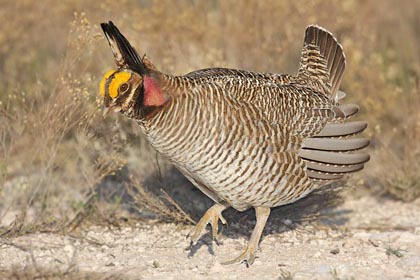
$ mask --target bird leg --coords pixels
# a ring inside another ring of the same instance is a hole
[[[233,260],[221,263],[225,265],[237,263],[246,262],[247,266],[252,265],[255,259],[256,251],[264,228],[267,220],[270,214],[270,207],[255,207],[256,217],[256,224],[252,233],[250,240],[246,249],[242,254]]]
[[[190,232],[187,236],[187,238],[191,237],[191,244],[194,244],[200,237],[208,224],[210,223],[212,228],[212,237],[217,243],[218,223],[219,218],[223,224],[226,224],[226,221],[222,215],[222,211],[226,209],[226,207],[222,205],[218,204],[216,204],[207,210],[198,223]]]

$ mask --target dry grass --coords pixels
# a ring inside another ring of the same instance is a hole
[[[120,116],[112,116],[104,121],[100,115],[101,102],[98,97],[97,88],[102,73],[114,66],[112,55],[98,28],[100,21],[114,20],[140,52],[146,52],[161,70],[178,75],[199,68],[215,66],[233,67],[268,72],[296,72],[304,30],[308,24],[316,23],[330,29],[343,44],[349,65],[341,88],[348,93],[348,100],[362,105],[361,117],[369,121],[370,127],[367,133],[373,140],[371,151],[373,158],[364,173],[358,174],[369,185],[408,201],[420,196],[419,160],[420,138],[420,81],[420,1],[340,1],[336,0],[292,1],[103,1],[97,4],[77,0],[64,4],[48,1],[22,1],[5,2],[1,9],[0,44],[0,216],[4,234],[17,234],[38,229],[58,230],[85,215],[97,198],[98,188],[107,180],[117,177],[127,182],[128,174],[142,180],[155,171],[155,154],[145,142],[135,125]],[[108,206],[101,204],[92,208],[101,209]],[[144,206],[149,202],[136,200]],[[114,195],[111,204],[119,197]]]
[[[188,213],[185,212],[164,190],[160,190],[162,194],[160,197],[147,190],[139,181],[135,179],[131,179],[131,183],[128,188],[128,192],[133,199],[136,210],[141,211],[150,211],[154,213],[159,219],[163,221],[185,223],[193,224],[195,223]]]
[[[79,271],[75,268],[64,271],[58,270],[48,270],[41,268],[35,267],[26,267],[22,269],[22,267],[15,267],[10,270],[0,271],[0,276],[2,279],[25,280],[41,279],[46,280],[87,280],[91,279],[96,280],[123,279],[129,279],[129,278],[121,276],[122,272],[114,273],[106,273],[84,272]]]

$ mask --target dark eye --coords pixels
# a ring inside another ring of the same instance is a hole
[[[124,83],[120,85],[119,89],[120,93],[123,93],[128,90],[129,87],[128,83]]]

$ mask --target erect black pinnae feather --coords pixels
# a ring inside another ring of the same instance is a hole
[[[111,20],[107,23],[101,23],[101,27],[106,37],[113,52],[116,62],[117,66],[121,68],[127,68],[136,72],[140,74],[146,74],[147,70],[143,63],[141,58],[138,54],[134,47],[132,47],[128,40],[124,37]]]

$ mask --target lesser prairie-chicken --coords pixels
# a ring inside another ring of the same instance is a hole
[[[247,247],[242,254],[228,263],[242,262],[253,263],[260,238],[270,212],[270,208],[291,203],[307,195],[316,188],[341,178],[346,174],[360,170],[369,159],[369,155],[359,151],[369,145],[368,139],[350,137],[364,130],[368,123],[359,121],[347,122],[348,118],[358,112],[359,106],[339,103],[345,94],[338,91],[345,67],[345,57],[341,46],[331,33],[320,27],[312,25],[306,29],[300,66],[296,75],[260,73],[233,69],[219,68],[202,69],[182,76],[175,76],[162,73],[156,69],[147,57],[141,57],[111,21],[101,25],[113,52],[118,69],[106,73],[99,88],[104,99],[105,110],[120,112],[137,122],[152,146],[182,172],[195,186],[216,202],[204,215],[189,235],[195,243],[210,222],[214,239],[217,235],[219,218],[225,224],[222,213],[228,206],[240,211],[256,208],[256,224]]]

